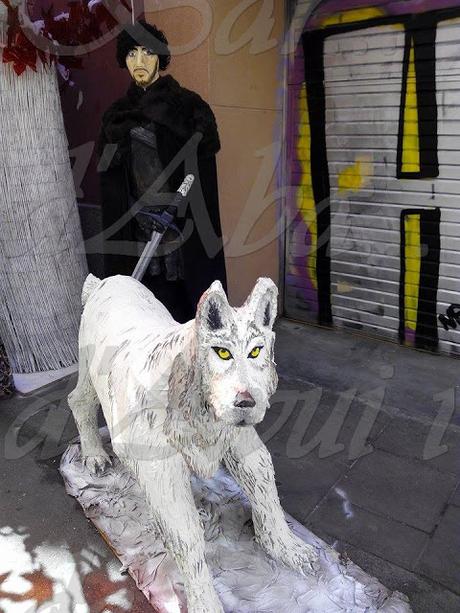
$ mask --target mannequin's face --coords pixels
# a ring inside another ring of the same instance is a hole
[[[146,48],[141,46],[136,46],[127,53],[126,61],[127,67],[132,77],[136,84],[144,88],[145,88],[152,84],[159,76],[159,60],[158,55]]]

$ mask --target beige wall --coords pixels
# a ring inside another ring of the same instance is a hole
[[[284,25],[284,0],[218,0],[211,2],[200,0],[190,1],[196,8],[186,7],[158,10],[158,0],[145,0],[146,18],[164,29],[172,48],[183,47],[194,40],[204,41],[192,50],[176,53],[171,64],[170,72],[185,86],[198,92],[210,103],[217,117],[222,144],[218,159],[221,213],[231,302],[237,306],[244,300],[258,276],[266,275],[278,282],[279,255],[276,234],[276,211],[279,204],[270,194],[276,189],[274,178],[277,147],[275,141],[280,139],[275,134],[281,122],[281,110],[277,106],[277,94],[281,84],[280,47]]]

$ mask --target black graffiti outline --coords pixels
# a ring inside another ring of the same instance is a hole
[[[405,45],[403,63],[403,72],[398,133],[397,158],[397,168],[396,177],[413,179],[434,178],[439,177],[438,144],[438,109],[436,93],[436,46],[437,20],[433,20],[431,15],[420,14],[405,23]],[[419,171],[402,171],[404,129],[404,118],[406,104],[411,45],[414,49],[414,63],[418,118],[420,166]]]
[[[420,241],[422,249],[419,283],[419,289],[415,338],[415,347],[432,351],[438,348],[439,341],[437,319],[437,296],[439,276],[440,246],[440,226],[441,214],[440,209],[437,207],[432,209],[405,209],[401,211],[400,224],[400,277],[399,300],[399,339],[402,344],[406,341],[405,322],[405,279],[406,273],[405,250],[405,221],[408,216],[415,215],[420,215]]]
[[[460,324],[460,304],[452,303],[446,310],[446,314],[438,314],[438,319],[446,331],[449,331],[449,328],[456,329]]]

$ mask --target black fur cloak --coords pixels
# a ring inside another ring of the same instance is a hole
[[[226,291],[226,274],[221,232],[216,163],[216,153],[221,149],[215,118],[208,104],[197,94],[180,86],[170,75],[161,77],[145,90],[133,82],[124,97],[116,101],[104,114],[98,149],[100,156],[101,198],[104,235],[104,259],[106,276],[132,273],[144,245],[136,240],[135,223],[131,208],[129,175],[131,148],[130,129],[141,126],[155,133],[161,165],[164,169],[180,151],[183,158],[185,145],[197,131],[204,135],[197,146],[190,146],[184,157],[169,176],[168,186],[170,192],[176,191],[186,174],[192,172],[195,176],[195,182],[189,195],[189,205],[178,213],[177,224],[185,236],[182,248],[184,271],[184,281],[168,281],[163,277],[146,275],[142,281],[167,307],[179,322],[194,318],[198,299],[214,280],[220,280]]]

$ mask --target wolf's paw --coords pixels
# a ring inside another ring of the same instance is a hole
[[[319,570],[319,558],[317,550],[312,546],[306,543],[293,535],[291,547],[289,552],[287,552],[285,564],[294,570],[298,571],[305,575],[314,574]]]
[[[267,547],[267,540],[264,538],[265,544],[258,539],[261,544],[269,555],[291,569],[306,575],[310,575],[316,573],[319,569],[319,556],[316,549],[296,536],[290,530],[281,537],[269,539],[272,543],[271,547]]]
[[[101,450],[97,455],[87,455],[83,456],[83,462],[85,466],[93,476],[99,476],[103,475],[106,471],[108,467],[112,465],[112,462],[109,456],[105,451]]]

